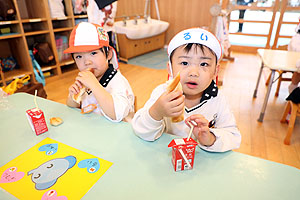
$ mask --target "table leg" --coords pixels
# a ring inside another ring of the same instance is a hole
[[[257,92],[259,84],[261,78],[262,72],[264,66],[262,62],[261,66],[258,77],[256,85],[256,87],[253,94],[253,98],[256,98],[257,96]]]
[[[258,121],[261,122],[263,121],[264,116],[267,105],[268,100],[271,90],[272,85],[274,80],[275,70],[272,70],[271,73],[270,81],[268,87],[266,95],[264,101],[260,115]]]

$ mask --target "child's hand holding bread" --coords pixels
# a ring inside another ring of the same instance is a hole
[[[79,80],[76,80],[74,84],[70,86],[69,91],[69,92],[72,96],[73,101],[77,103],[78,104],[82,103],[81,102],[81,99],[82,95],[86,92],[87,88],[87,87],[82,84]],[[92,73],[94,73],[94,70],[90,68],[86,70],[89,71]]]
[[[163,117],[172,117],[172,122],[179,122],[183,120],[184,120],[184,112],[183,114],[184,106],[184,98],[180,81],[180,77],[179,72],[177,75],[170,83],[167,87],[167,91],[162,94],[149,110],[149,112],[152,118],[158,121],[163,119]]]

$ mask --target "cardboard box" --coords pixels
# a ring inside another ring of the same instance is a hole
[[[187,141],[187,138],[184,138],[180,139],[176,139],[172,140],[168,146],[168,147],[172,147],[172,162],[175,171],[181,171],[191,169],[193,169],[194,161],[195,149],[197,145],[197,142],[191,138]]]
[[[39,135],[47,131],[49,131],[48,130],[45,119],[44,114],[41,110],[37,108],[33,108],[26,111],[27,116],[29,123],[30,124],[33,131],[35,131],[36,135]]]

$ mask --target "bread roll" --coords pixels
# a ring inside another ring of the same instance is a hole
[[[63,123],[63,120],[59,117],[54,117],[50,118],[50,124],[53,126],[57,126]]]
[[[180,73],[178,73],[175,78],[171,81],[167,87],[167,91],[171,92],[174,91],[181,91],[182,93],[183,89],[182,91],[182,86],[180,82]],[[172,117],[171,120],[174,123],[176,123],[184,120],[184,107],[182,112],[181,115],[180,115],[176,117]]]
[[[73,95],[72,98],[76,103],[80,104],[80,103],[82,99],[82,97],[86,90],[86,87],[84,86],[80,89],[79,93]]]

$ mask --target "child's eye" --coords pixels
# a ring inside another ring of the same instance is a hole
[[[92,51],[94,52],[91,52],[91,55],[95,55],[99,52]]]
[[[83,57],[81,55],[77,55],[76,54],[75,59],[79,59]]]
[[[180,63],[182,65],[187,66],[188,64],[189,63],[184,61]]]
[[[205,66],[203,67],[209,66],[209,64],[205,62],[201,63],[200,62],[200,66]]]

